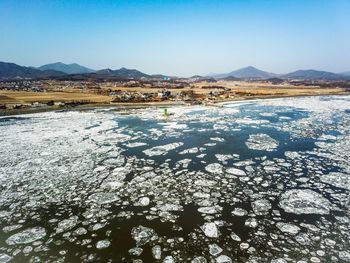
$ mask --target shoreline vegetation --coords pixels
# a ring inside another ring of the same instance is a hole
[[[107,83],[95,84],[91,87],[87,83],[46,81],[44,82],[33,82],[25,83],[21,82],[5,83],[0,90],[0,116],[14,115],[47,111],[81,109],[101,107],[114,107],[118,108],[127,107],[133,108],[146,107],[160,107],[178,105],[214,105],[218,106],[220,103],[252,100],[257,99],[289,97],[333,95],[346,95],[350,94],[349,90],[347,86],[343,87],[332,83],[290,83],[288,82],[276,84],[270,82],[252,81],[219,81],[215,83],[203,81],[192,83],[187,83],[180,86],[172,86],[167,82],[162,83],[162,88],[159,83],[147,86],[142,82],[131,81],[118,83]]]

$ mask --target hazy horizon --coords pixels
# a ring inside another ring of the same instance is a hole
[[[115,69],[123,67],[137,69],[148,74],[162,74],[182,76],[205,75],[212,73],[226,73],[242,67],[253,66],[265,71],[281,74],[301,69],[315,69],[336,72],[350,71],[350,33],[350,18],[348,14],[350,10],[350,1],[346,0],[332,1],[328,0],[292,1],[139,1],[46,1],[2,0],[0,4],[0,61],[12,62],[21,65],[35,67],[54,62],[75,63],[94,69],[110,68]]]

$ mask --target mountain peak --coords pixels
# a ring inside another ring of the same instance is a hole
[[[246,67],[241,68],[241,70],[245,69],[250,70],[260,70],[253,66],[248,66]]]
[[[80,65],[76,63],[68,64],[67,64],[60,62],[56,62],[54,63],[48,64],[38,67],[39,70],[54,70],[63,72],[69,74],[78,74],[91,73],[95,71],[93,70],[88,68]]]
[[[114,70],[107,68],[109,69],[103,69],[96,72],[98,74],[110,75],[110,76],[123,78],[138,79],[139,79],[143,77],[150,77],[150,76],[146,74],[135,69],[128,69],[124,67],[119,68],[121,69]]]
[[[264,79],[269,78],[275,76],[275,74],[263,71],[256,68],[252,66],[246,66],[248,67],[241,68],[236,70],[229,73],[223,74],[214,75],[215,78],[223,78],[232,77],[244,79]]]
[[[65,75],[65,73],[60,71],[52,70],[41,70],[31,67],[27,67],[18,65],[14,63],[0,62],[0,79],[4,78],[5,79],[11,79],[19,77],[22,78],[40,78],[60,76]]]
[[[305,70],[299,70],[283,75],[284,78],[293,79],[312,80],[320,79],[335,80],[343,79],[345,77],[344,76],[330,72],[325,71],[321,71],[312,69],[307,69]]]

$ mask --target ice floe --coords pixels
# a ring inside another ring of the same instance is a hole
[[[331,172],[331,173],[324,175],[321,176],[321,181],[328,184],[332,185],[336,187],[345,189],[350,190],[350,174],[346,174],[338,172]]]
[[[201,106],[168,108],[173,115],[165,121],[161,108],[133,109],[97,109],[77,111],[63,111],[32,114],[8,120],[0,117],[0,154],[2,158],[0,168],[0,222],[3,239],[0,249],[0,262],[66,262],[70,259],[79,262],[114,261],[148,262],[152,260],[170,262],[300,262],[349,262],[349,204],[350,98],[334,96],[330,97],[299,99],[310,104],[305,106],[297,99],[281,99],[277,100],[226,104],[219,108]],[[128,233],[132,242],[120,242]]]
[[[139,227],[134,227],[131,232],[131,234],[137,245],[143,246],[144,245],[152,240],[154,240],[158,239],[158,237],[154,230],[150,228],[142,226],[137,226]]]
[[[211,222],[212,223],[206,223],[203,225],[201,227],[202,230],[207,237],[214,238],[218,238],[220,234],[220,232],[216,224]]]
[[[253,202],[252,201],[252,206],[253,210],[256,215],[266,215],[272,207],[270,202],[268,200],[264,199],[260,199]]]
[[[276,225],[279,230],[285,233],[287,233],[293,235],[299,234],[297,233],[301,230],[298,226],[288,223],[286,223],[278,222]]]
[[[227,173],[239,176],[245,176],[246,174],[246,172],[240,169],[234,168],[230,167],[232,168],[227,168],[226,171]]]
[[[221,174],[223,170],[223,166],[221,164],[217,163],[213,163],[208,165],[205,167],[205,170],[211,173],[216,174]]]
[[[35,241],[39,240],[45,237],[47,233],[46,232],[45,228],[41,227],[32,227],[34,228],[27,229],[13,235],[9,237],[6,241],[7,245],[26,244],[31,243]]]
[[[101,240],[96,243],[96,248],[99,249],[103,249],[108,248],[111,244],[112,243],[108,240]]]
[[[329,214],[331,205],[329,201],[320,194],[316,192],[309,189],[292,189],[294,190],[289,190],[282,194],[279,204],[281,208],[290,213],[299,214]]]
[[[246,144],[249,149],[256,150],[272,151],[276,149],[277,148],[279,144],[278,141],[270,137],[269,135],[265,134],[253,134],[251,135],[250,135],[248,140],[247,140]]]
[[[164,155],[168,153],[168,152],[177,148],[183,145],[183,143],[181,142],[176,142],[178,143],[173,143],[160,146],[157,146],[143,151],[146,155],[150,157],[155,156]]]

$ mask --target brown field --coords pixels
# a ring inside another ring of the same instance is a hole
[[[204,88],[207,86],[220,86],[231,89],[225,95],[215,98],[214,101],[239,100],[259,98],[266,98],[290,96],[322,95],[333,94],[344,94],[346,90],[338,88],[322,88],[315,86],[274,85],[270,84],[255,82],[228,82],[208,83],[204,82],[191,84],[191,87],[173,89],[169,89],[173,95],[178,94],[183,91],[193,91],[197,100],[210,100],[214,99],[208,95],[213,89]],[[51,89],[46,92],[7,91],[0,89],[0,105],[9,104],[29,104],[37,102],[40,103],[46,103],[50,101],[59,102],[76,102],[86,104],[92,103],[105,104],[109,104],[114,98],[110,96],[96,94],[99,90],[90,90],[88,94],[76,89],[67,89],[63,92],[58,92]],[[107,85],[102,87],[102,91],[113,90],[118,90],[128,92],[155,93],[159,91],[159,88],[144,87],[112,87]],[[152,101],[155,103],[174,103],[174,101],[159,101]],[[132,105],[136,103],[117,103],[116,104]],[[140,102],[136,104],[149,104]]]
[[[238,97],[243,96],[265,96],[269,95],[276,96],[280,95],[283,96],[290,96],[313,95],[338,94],[344,92],[344,89],[336,88],[321,88],[317,86],[304,86],[282,85],[276,85],[261,83],[255,83],[245,82],[239,81],[241,82],[223,82],[213,83],[201,82],[193,84],[193,87],[180,88],[174,89],[168,89],[173,93],[179,93],[182,91],[188,91],[193,90],[196,94],[200,94],[204,95],[209,93],[213,89],[206,89],[201,87],[212,86],[221,86],[225,87],[230,88],[232,92],[237,92]],[[118,90],[132,92],[139,92],[152,93],[156,92],[160,89],[153,88],[137,87],[109,87],[107,86],[103,88],[108,88],[112,90]]]
[[[109,103],[112,98],[108,96],[87,93],[69,92],[34,92],[0,91],[0,104],[25,104],[37,102],[42,103],[46,103],[50,101],[61,102],[73,102],[77,101],[78,102],[101,103]]]

